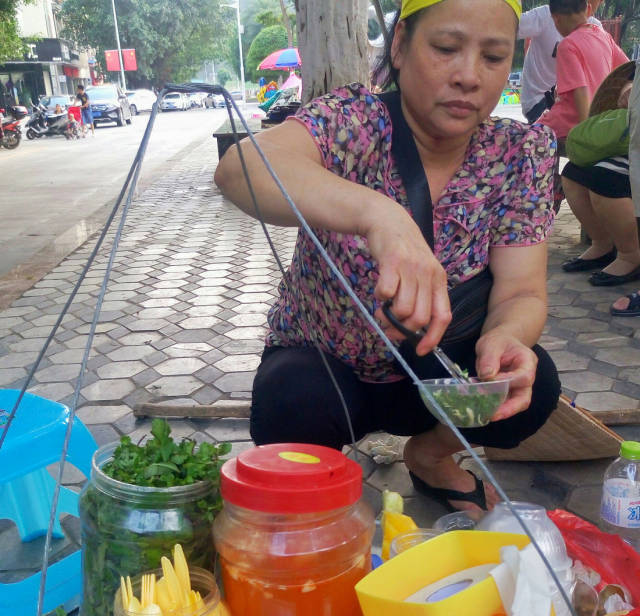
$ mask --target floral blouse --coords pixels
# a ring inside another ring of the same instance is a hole
[[[490,118],[480,125],[471,139],[463,164],[451,179],[433,209],[435,254],[447,272],[450,287],[476,276],[488,266],[490,246],[530,246],[544,241],[553,223],[554,172],[556,144],[551,130],[540,125],[528,126],[510,119]],[[280,283],[278,299],[267,316],[270,328],[266,341],[267,346],[309,346],[317,342],[327,352],[351,366],[361,380],[381,382],[399,379],[393,357],[384,343],[361,315],[305,232],[300,230],[286,284]],[[384,103],[362,85],[355,83],[338,89],[309,103],[292,120],[302,123],[316,143],[327,169],[340,176],[387,195],[410,210],[405,190],[391,152],[393,129],[388,111]],[[366,237],[315,229],[321,243],[352,285],[358,296],[373,315],[378,305],[373,293],[378,279],[377,264],[369,252]]]

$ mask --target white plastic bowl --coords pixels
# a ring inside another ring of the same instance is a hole
[[[513,506],[526,525],[550,563],[556,573],[568,574],[573,561],[568,556],[565,542],[559,529],[547,515],[545,508],[535,504],[523,502],[512,502]],[[477,525],[477,530],[522,534],[526,534],[516,518],[511,512],[506,504],[502,502],[497,504]]]
[[[464,530],[474,530],[476,527],[476,521],[470,517],[467,512],[457,511],[445,515],[436,520],[433,526],[434,530],[441,532],[446,532]]]
[[[390,547],[390,558],[391,558],[411,548],[437,536],[443,533],[443,531],[431,529],[426,529],[420,528],[397,535],[391,542]]]

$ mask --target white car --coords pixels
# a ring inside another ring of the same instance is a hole
[[[220,94],[209,94],[204,100],[205,108],[222,108],[226,107],[225,98]]]
[[[204,107],[204,100],[207,94],[203,92],[195,92],[188,95],[191,107]]]
[[[160,104],[160,107],[162,111],[178,110],[185,111],[190,108],[190,102],[188,98],[185,94],[178,92],[170,92],[164,96]]]
[[[515,87],[520,87],[521,85],[522,72],[520,71],[516,71],[518,72],[513,72],[509,74],[508,82],[510,86]]]
[[[157,97],[155,93],[148,89],[138,89],[133,91],[127,91],[126,94],[129,100],[132,115],[136,115],[143,111],[151,111],[153,103],[156,101]]]

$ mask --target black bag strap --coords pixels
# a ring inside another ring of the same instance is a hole
[[[414,220],[419,227],[430,248],[434,251],[433,214],[433,207],[428,182],[413,135],[402,112],[400,91],[393,91],[381,94],[380,98],[387,107],[393,124],[392,141],[392,153],[404,185]]]

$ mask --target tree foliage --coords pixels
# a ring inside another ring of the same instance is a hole
[[[253,81],[258,81],[262,76],[268,81],[273,80],[277,80],[278,76],[282,76],[282,71],[258,71],[257,67],[264,58],[273,52],[287,47],[287,34],[284,25],[274,25],[262,29],[253,41],[247,55],[246,64],[246,72],[249,79]]]
[[[224,87],[231,79],[231,75],[227,69],[221,67],[216,73],[216,83]]]
[[[115,0],[122,48],[135,48],[138,62],[138,71],[127,76],[132,85],[144,85],[151,84],[159,86],[171,81],[186,81],[196,73],[204,61],[220,53],[220,47],[227,38],[234,24],[233,16],[229,11],[220,9],[220,0]],[[63,35],[77,42],[81,45],[94,47],[97,52],[97,61],[102,62],[105,50],[116,48],[113,17],[110,3],[103,0],[64,0],[61,13],[64,26]]]
[[[639,42],[638,37],[640,34],[640,0],[606,0],[603,4],[599,13],[600,17],[608,19],[618,17],[622,17],[621,28],[621,40],[622,46],[629,55],[632,52],[633,44]]]
[[[12,60],[21,59],[26,49],[22,40],[21,40],[16,18],[16,12],[20,0],[0,0],[0,64],[8,60]],[[26,0],[26,4],[30,3],[34,0]]]
[[[243,57],[247,59],[251,44],[260,31],[267,27],[275,25],[283,25],[283,18],[279,0],[252,0],[246,3],[241,2],[241,21],[244,31],[242,37]],[[227,52],[224,57],[239,75],[239,57],[237,35],[237,30],[234,29],[235,35],[235,42],[229,41],[226,46]],[[284,0],[290,20],[295,24],[295,10],[292,0]],[[283,47],[287,47],[286,41]]]

